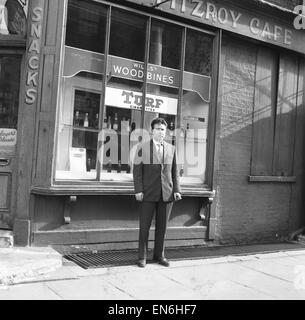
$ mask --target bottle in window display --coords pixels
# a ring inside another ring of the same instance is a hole
[[[190,130],[190,126],[188,122],[187,124],[187,128],[186,129],[185,136],[187,137],[188,134]]]
[[[169,135],[172,137],[174,134],[174,128],[175,130],[174,126],[174,122],[172,121],[171,121],[169,127]]]
[[[131,167],[128,163],[126,171],[127,174],[130,173],[131,169]]]
[[[183,139],[185,136],[185,128],[183,122],[181,125],[180,131],[180,135]]]
[[[99,115],[97,112],[96,115],[94,125],[95,128],[98,129],[99,123]]]
[[[79,126],[80,124],[80,122],[79,111],[76,111],[75,113],[74,120],[74,124],[72,125],[76,126]]]
[[[90,171],[92,163],[91,159],[92,158],[88,157],[87,164],[87,171]]]
[[[117,131],[119,128],[118,118],[118,114],[116,113],[115,112],[113,127],[113,129]]]
[[[107,164],[107,172],[110,173],[111,173],[112,169],[112,163],[110,159]]]
[[[136,125],[135,122],[132,122],[131,127],[131,132],[135,130],[136,129]]]
[[[179,175],[180,173],[180,177],[182,177],[184,173],[184,166],[182,163],[180,170]]]
[[[122,166],[121,165],[121,161],[119,160],[118,162],[117,173],[121,173]]]
[[[129,119],[126,120],[125,116],[124,118],[123,116],[121,123],[121,131],[124,133],[128,133],[130,132],[130,128]]]
[[[105,111],[103,122],[103,129],[107,129],[108,125],[106,112]]]
[[[110,129],[112,128],[111,117],[110,115],[108,118],[107,128]]]
[[[85,113],[84,125],[82,126],[86,127],[89,127],[89,124],[88,113]]]

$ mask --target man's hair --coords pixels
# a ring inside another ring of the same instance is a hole
[[[166,121],[162,118],[156,118],[152,120],[151,124],[151,128],[153,131],[155,124],[162,124],[166,126],[166,127],[168,126]]]

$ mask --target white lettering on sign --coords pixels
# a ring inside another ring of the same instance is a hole
[[[121,65],[117,63],[112,65],[112,69],[113,75],[117,76],[121,76],[137,80],[143,80],[144,76],[144,65],[140,63],[134,63],[131,65]],[[167,85],[174,85],[174,76],[169,74],[161,73],[159,72],[162,70],[160,67],[156,67],[151,65],[148,65],[147,72],[147,80],[150,82]],[[165,68],[163,68],[164,72]]]
[[[28,62],[27,64],[28,68],[26,76],[26,95],[25,100],[26,104],[33,104],[36,100],[37,95],[38,79],[39,72],[38,72],[40,61],[40,56],[39,56],[41,49],[41,43],[42,29],[43,9],[40,7],[34,7],[32,13],[32,23],[30,29],[31,30],[29,43],[28,56]]]
[[[106,96],[105,101],[106,105],[122,108],[138,110],[142,110],[142,98],[143,96],[141,92],[137,92],[129,90],[124,90],[115,88],[107,87],[106,90]],[[159,96],[155,95],[147,94],[145,101],[145,111],[160,113],[169,114],[177,114],[177,99],[171,98],[164,96]]]
[[[176,13],[186,15],[196,19],[206,20],[210,23],[232,29],[242,30],[248,34],[253,35],[257,38],[261,38],[265,40],[271,40],[289,46],[292,44],[293,30],[272,23],[260,17],[251,16],[245,12],[234,9],[221,5],[219,1],[193,0],[171,0],[163,3],[158,0],[154,1],[161,6],[157,7],[159,8],[176,11]]]
[[[17,137],[17,130],[13,129],[0,129],[0,146],[14,146],[16,145]]]

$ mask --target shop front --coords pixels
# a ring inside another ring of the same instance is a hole
[[[26,1],[5,0],[0,2],[0,229],[8,230],[13,228],[15,213],[16,215],[16,192],[17,170],[17,146],[19,141],[20,131],[19,132],[20,124],[19,96],[21,83],[22,63],[24,58],[26,41],[27,22],[26,18],[27,12],[27,5]]]
[[[29,9],[27,46],[24,66],[25,80],[21,93],[23,113],[21,146],[18,150],[19,159],[16,207],[14,230],[17,243],[34,245],[71,244],[97,244],[112,249],[137,247],[139,204],[135,201],[132,175],[134,154],[139,142],[150,138],[150,122],[157,117],[163,117],[168,123],[166,141],[176,146],[183,199],[174,205],[166,240],[168,246],[202,245],[210,240],[225,241],[250,239],[259,234],[265,239],[277,232],[284,234],[302,223],[299,213],[301,206],[298,196],[302,189],[302,171],[296,171],[303,156],[298,135],[303,129],[302,81],[304,66],[304,34],[295,30],[283,17],[277,19],[241,8],[232,1],[220,6],[217,1],[123,1],[31,0]],[[259,219],[268,221],[266,226],[259,227]],[[253,213],[262,210],[256,219]]]

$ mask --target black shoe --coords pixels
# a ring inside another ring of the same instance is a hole
[[[164,257],[158,258],[154,257],[154,260],[158,262],[159,264],[163,266],[168,267],[170,266],[170,262]]]
[[[142,259],[138,260],[138,264],[137,262],[138,267],[143,268],[146,266],[146,260],[145,259]]]

